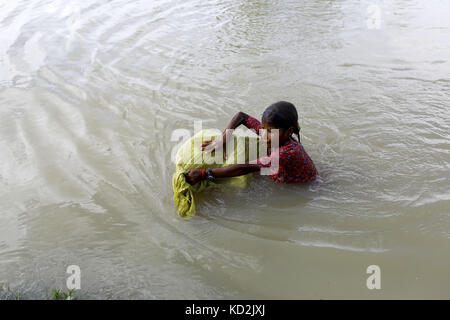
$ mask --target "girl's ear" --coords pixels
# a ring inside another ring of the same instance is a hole
[[[291,126],[288,130],[288,137],[290,137],[294,132],[294,128],[292,127]]]

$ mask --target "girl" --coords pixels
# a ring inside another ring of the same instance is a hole
[[[186,176],[187,182],[193,185],[202,180],[208,179],[223,178],[244,175],[253,172],[260,171],[262,167],[271,167],[271,155],[277,154],[279,158],[278,170],[270,175],[273,180],[284,183],[307,182],[314,180],[318,174],[313,162],[304,149],[300,141],[299,133],[300,129],[298,122],[298,115],[295,107],[292,103],[281,101],[270,105],[264,112],[262,116],[262,123],[256,119],[242,112],[237,113],[232,119],[226,129],[235,129],[242,124],[260,134],[259,130],[263,128],[261,138],[267,142],[268,150],[268,156],[258,159],[247,164],[237,164],[215,169],[197,169],[189,170]],[[206,141],[202,146],[202,150],[213,150],[221,147],[225,147],[227,136],[231,131],[225,130],[221,138],[210,141]],[[271,134],[269,134],[271,129],[279,129],[279,147],[276,153],[274,152],[270,153],[271,147]],[[292,134],[297,135],[297,140],[293,139]]]

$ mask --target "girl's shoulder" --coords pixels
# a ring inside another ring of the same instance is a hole
[[[292,140],[289,141],[282,146],[280,148],[280,152],[297,151],[301,151],[303,148],[300,142],[297,141],[292,139]]]
[[[284,162],[283,163],[287,161],[288,162],[295,161],[295,159],[300,159],[302,151],[301,144],[298,143],[300,142],[294,141],[289,141],[279,148],[279,155],[280,161]]]

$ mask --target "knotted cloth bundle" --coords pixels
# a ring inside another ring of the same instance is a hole
[[[228,188],[232,187],[242,189],[247,187],[251,178],[251,174],[229,178],[215,180],[214,182],[205,180],[201,181],[194,185],[190,185],[186,180],[184,174],[191,169],[217,168],[234,164],[246,162],[256,159],[259,148],[258,138],[232,135],[234,143],[228,145],[229,150],[226,159],[221,158],[217,163],[211,163],[215,158],[215,153],[210,153],[201,150],[201,146],[204,141],[212,139],[217,136],[217,130],[206,129],[199,132],[183,144],[177,152],[175,161],[176,163],[176,169],[172,180],[175,205],[179,216],[185,218],[189,218],[196,214],[195,194],[209,188]],[[230,152],[232,146],[233,153]]]

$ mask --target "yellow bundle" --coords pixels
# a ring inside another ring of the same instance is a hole
[[[205,180],[201,181],[194,185],[190,185],[186,180],[184,174],[191,169],[217,168],[234,164],[246,162],[256,159],[259,147],[258,138],[254,138],[241,136],[232,136],[234,143],[232,144],[233,150],[232,155],[228,150],[227,155],[227,159],[224,159],[221,152],[216,155],[215,152],[209,153],[201,150],[202,143],[207,140],[214,139],[217,134],[217,130],[205,129],[195,135],[181,146],[176,155],[176,169],[172,179],[175,205],[179,216],[185,218],[189,218],[194,215],[196,211],[195,202],[195,194],[211,187],[230,187],[243,188],[247,187],[251,177],[251,174],[230,178],[218,179],[213,182]]]

